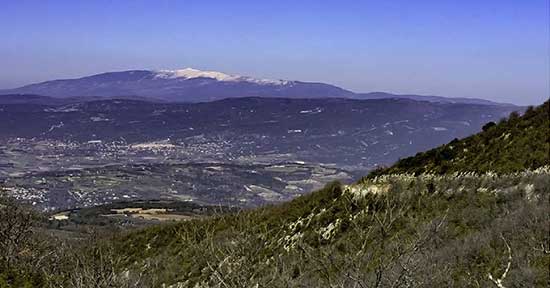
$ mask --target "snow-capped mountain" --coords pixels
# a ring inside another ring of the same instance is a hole
[[[353,97],[354,93],[329,84],[282,80],[260,79],[245,76],[233,75],[212,71],[203,71],[190,68],[176,70],[136,70],[104,73],[76,79],[69,79],[49,81],[29,85],[14,89],[0,91],[0,94],[33,94],[60,98],[75,97],[110,97],[131,96],[153,98],[169,101],[188,102],[197,102],[217,100],[225,98],[250,97],[316,98],[337,97]]]
[[[53,80],[29,85],[18,88],[6,90],[0,90],[0,95],[12,95],[27,94],[46,96],[57,98],[72,98],[79,99],[83,97],[95,99],[100,98],[144,98],[175,102],[205,102],[228,98],[253,97],[289,98],[339,98],[372,99],[402,98],[422,101],[448,103],[461,103],[490,105],[499,104],[488,100],[469,98],[450,98],[438,96],[406,95],[399,95],[381,92],[361,93],[355,93],[333,85],[322,83],[283,80],[261,79],[245,76],[233,75],[215,71],[204,71],[190,68],[175,70],[134,70],[118,72],[110,72],[74,79]]]

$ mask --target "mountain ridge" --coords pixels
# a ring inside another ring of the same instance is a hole
[[[235,75],[214,71],[203,71],[191,68],[174,70],[132,70],[113,72],[108,72],[70,79],[60,79],[35,83],[12,89],[0,90],[0,95],[11,94],[34,94],[57,98],[92,97],[112,98],[122,96],[148,98],[172,102],[201,102],[218,100],[226,98],[255,97],[302,98],[341,98],[364,99],[399,98],[435,102],[497,105],[511,105],[477,98],[450,98],[439,96],[428,96],[408,94],[399,95],[383,92],[357,93],[334,85],[318,82],[310,82],[283,80],[260,79],[247,76]]]

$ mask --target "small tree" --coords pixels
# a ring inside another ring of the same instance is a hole
[[[39,218],[38,214],[31,210],[26,208],[11,198],[0,195],[0,264],[5,269],[11,269],[13,265],[20,264],[33,255],[32,236],[34,232],[33,228],[37,223]]]
[[[491,121],[492,122],[489,122],[482,127],[483,132],[484,131],[487,131],[492,127],[496,126],[496,123]]]

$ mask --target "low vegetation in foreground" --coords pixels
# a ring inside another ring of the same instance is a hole
[[[548,146],[548,134],[539,134],[549,128],[548,103],[490,127],[480,134],[401,161],[396,166],[377,171],[353,185],[329,184],[323,189],[284,204],[178,223],[160,225],[107,237],[91,233],[68,235],[50,232],[33,224],[38,216],[12,203],[3,204],[0,232],[0,287],[165,287],[541,287],[549,286],[550,248],[549,238],[550,168],[548,154],[537,153]],[[444,150],[460,146],[460,152],[442,160]],[[482,143],[488,141],[482,149],[475,145]],[[532,148],[521,148],[528,141]]]
[[[284,205],[210,219],[151,229],[127,236],[117,243],[132,277],[142,276],[154,286],[167,283],[177,287],[467,287],[472,286],[487,287],[502,282],[506,286],[544,286],[548,284],[548,211],[550,170],[546,167],[535,170],[503,175],[469,173],[441,176],[425,174],[419,176],[405,175],[383,176],[347,187],[334,183],[311,195],[303,197]]]

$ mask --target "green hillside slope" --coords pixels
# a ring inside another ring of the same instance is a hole
[[[336,184],[329,185],[325,189],[283,205],[217,218],[150,229],[129,235],[120,241],[117,246],[134,277],[153,283],[166,283],[181,287],[392,287],[468,287],[472,286],[491,287],[491,278],[501,278],[509,262],[512,267],[503,281],[510,286],[546,287],[548,280],[547,268],[549,264],[547,238],[549,232],[547,219],[550,171],[546,170],[497,177],[493,175],[431,176],[408,177],[392,176],[359,185],[343,188]]]
[[[549,142],[550,136],[550,117],[549,110],[550,102],[546,102],[537,108],[529,108],[521,117],[516,113],[512,113],[508,119],[504,119],[499,124],[490,123],[484,126],[483,132],[461,140],[456,140],[442,146],[399,161],[388,169],[380,169],[370,174],[371,177],[376,175],[398,173],[432,173],[441,174],[449,172],[466,171],[508,173],[550,164],[549,156],[550,146]]]

